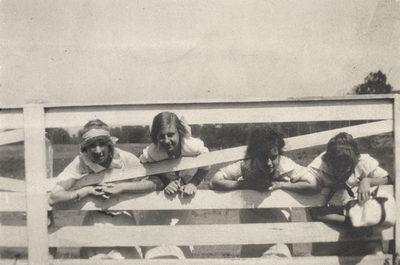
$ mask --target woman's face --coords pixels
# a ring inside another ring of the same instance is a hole
[[[278,149],[275,147],[271,149],[266,157],[262,159],[257,158],[255,161],[256,161],[256,164],[260,170],[267,174],[271,174],[274,173],[278,166],[279,165],[280,157]]]
[[[339,178],[349,171],[351,170],[351,164],[346,162],[339,162],[339,161],[337,162],[329,163],[329,166],[333,173],[335,177]]]
[[[158,139],[159,143],[164,150],[169,154],[171,154],[177,151],[180,147],[180,142],[179,133],[175,125],[170,125],[159,135]]]
[[[101,164],[105,163],[109,159],[111,154],[109,149],[110,149],[108,145],[104,140],[99,139],[94,141],[87,146],[87,153],[89,157],[94,163]]]

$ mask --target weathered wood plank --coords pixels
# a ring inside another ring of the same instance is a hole
[[[0,128],[3,129],[22,129],[24,126],[24,118],[22,108],[18,108],[8,109],[2,108],[0,112]]]
[[[286,145],[284,150],[296,150],[315,146],[320,145],[326,145],[329,140],[336,135],[341,132],[346,132],[350,134],[355,138],[358,138],[375,135],[391,132],[393,131],[393,120],[385,120],[383,121],[373,122],[359,125],[346,127],[332,130],[326,131],[305,135],[303,135],[285,139]]]
[[[95,118],[99,118],[111,125],[149,125],[155,115],[162,111],[168,110],[175,113],[179,116],[185,116],[191,124],[248,123],[269,122],[292,122],[315,121],[338,120],[377,120],[392,119],[393,115],[391,99],[359,99],[355,98],[351,100],[345,98],[338,100],[309,100],[311,101],[300,100],[269,102],[256,101],[252,102],[192,103],[157,104],[135,105],[113,105],[110,112],[110,106],[100,106],[49,108],[46,114],[46,127],[83,126],[87,121]],[[72,111],[75,115],[70,115]]]
[[[330,242],[360,240],[371,240],[383,238],[385,240],[389,240],[393,239],[393,229],[391,228],[378,232],[370,237],[364,236],[360,236],[358,232],[341,229],[334,229],[321,222],[311,222],[307,223],[298,223],[240,224],[207,225],[163,226],[152,226],[110,227],[99,229],[96,227],[64,227],[49,235],[49,242],[50,246],[63,246],[67,247],[80,246],[106,246],[159,245],[231,245],[252,244],[275,243],[300,243],[323,242]]]
[[[81,210],[85,211],[106,209],[113,210],[152,210],[191,209],[228,209],[257,208],[308,207],[324,205],[329,189],[324,189],[321,193],[308,195],[304,194],[286,191],[278,190],[270,192],[260,192],[248,190],[226,191],[198,190],[195,196],[187,196],[181,197],[177,195],[167,195],[162,191],[143,194],[123,194],[107,200],[92,198],[88,197],[74,203],[54,206],[55,210]],[[26,211],[26,194],[17,192],[0,192],[0,211]],[[393,194],[393,187],[391,184],[380,187],[390,194]],[[336,199],[340,198],[335,196],[330,203],[334,205],[342,205]]]
[[[327,256],[321,257],[303,257],[264,259],[266,258],[249,258],[245,259],[239,258],[211,259],[188,259],[184,260],[172,259],[140,260],[99,260],[66,259],[56,259],[52,261],[52,265],[62,265],[66,264],[73,265],[100,265],[104,264],[111,265],[131,265],[132,263],[140,265],[154,264],[167,265],[183,264],[214,265],[220,264],[241,265],[262,265],[272,263],[276,265],[322,265],[320,264],[329,265],[362,265],[383,264],[392,265],[392,256],[388,254],[383,255],[372,255],[348,257]],[[0,264],[5,265],[26,265],[28,260],[19,260],[17,261],[9,259],[7,260],[1,260]]]
[[[398,175],[400,175],[400,95],[396,95],[394,105],[394,143],[394,165],[396,177],[394,181],[394,185],[396,202],[396,210],[397,216],[395,234],[395,245],[396,253],[400,253],[400,217],[399,219],[400,213],[400,183]]]
[[[19,142],[24,140],[24,133],[23,129],[19,129],[15,130],[2,132],[0,134],[0,145],[4,145],[12,143]]]
[[[298,222],[294,223],[237,224],[192,225],[172,226],[105,226],[100,228],[95,226],[72,226],[56,228],[49,235],[49,246],[58,247],[101,246],[129,246],[140,245],[144,246],[159,245],[231,245],[277,243],[296,243],[329,242],[361,240],[373,240],[378,239],[389,240],[393,239],[393,228],[386,229],[382,231],[374,230],[374,234],[368,237],[360,233],[359,230],[331,227],[321,222]],[[0,240],[0,246],[22,247],[27,245],[27,237],[23,234],[27,232],[27,227],[11,226],[2,226],[0,229],[2,236]]]
[[[13,179],[4,177],[0,177],[0,190],[8,191],[25,192],[26,190],[26,182],[22,180]]]
[[[24,131],[25,141],[24,145],[25,149],[26,187],[27,197],[28,197],[26,206],[27,212],[28,255],[30,264],[47,264],[48,256],[48,238],[44,236],[47,232],[47,201],[46,192],[43,188],[47,176],[46,163],[45,133],[44,118],[44,108],[36,105],[27,105],[24,109]]]

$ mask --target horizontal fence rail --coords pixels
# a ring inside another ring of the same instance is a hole
[[[174,112],[179,116],[185,116],[191,124],[212,124],[276,122],[293,122],[355,120],[385,120],[393,118],[393,102],[394,94],[383,97],[379,96],[371,97],[346,97],[334,99],[305,99],[278,101],[263,101],[219,102],[179,103],[165,103],[120,105],[112,104],[101,106],[65,106],[61,107],[49,105],[44,107],[46,111],[45,118],[45,124],[46,128],[82,126],[89,120],[98,118],[106,121],[110,125],[149,125],[155,115],[162,111],[169,111]],[[24,127],[24,122],[22,109],[3,109],[0,118],[0,128],[13,129],[19,129]]]
[[[78,247],[83,246],[90,247],[117,246],[133,246],[138,245],[143,246],[166,245],[231,245],[254,244],[295,243],[330,242],[364,240],[376,240],[378,239],[389,240],[393,239],[393,229],[391,228],[382,231],[376,230],[373,234],[368,236],[361,234],[359,230],[349,229],[333,229],[321,222],[295,222],[291,223],[240,224],[219,224],[197,225],[165,226],[116,226],[104,227],[88,226],[76,227],[72,226],[57,228],[49,233],[49,246],[62,247]],[[0,241],[2,246],[6,245],[14,247],[22,247],[27,246],[27,227],[1,227],[2,237],[5,237]]]
[[[63,210],[75,209],[76,210],[89,211],[106,209],[111,210],[124,210],[128,209],[135,210],[169,210],[176,209],[180,210],[197,209],[231,209],[254,208],[271,208],[294,207],[303,207],[324,206],[330,189],[324,189],[321,193],[309,195],[305,195],[300,193],[278,190],[270,192],[259,192],[248,190],[228,191],[221,191],[201,190],[197,191],[195,196],[187,196],[181,197],[177,195],[167,195],[163,192],[156,192],[140,194],[121,194],[106,200],[95,198],[86,197],[79,201],[72,204],[61,204],[54,207],[54,209]],[[26,211],[26,202],[28,198],[27,193],[11,192],[2,192],[0,195],[0,211],[5,212],[22,211]],[[339,196],[335,196],[329,203],[333,205],[342,205]],[[388,185],[380,187],[390,194],[393,194],[393,186]]]

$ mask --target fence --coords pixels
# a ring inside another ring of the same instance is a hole
[[[370,123],[285,139],[289,150],[300,149],[326,143],[329,138],[341,131],[347,131],[357,138],[394,131],[395,147],[395,173],[400,172],[400,98],[397,94],[385,96],[374,96],[274,101],[262,101],[174,103],[128,104],[74,106],[70,105],[56,106],[41,104],[26,105],[22,108],[3,108],[0,114],[0,127],[15,129],[2,134],[0,143],[5,144],[25,140],[25,158],[26,180],[22,181],[0,178],[1,189],[6,191],[0,193],[0,212],[27,211],[27,227],[11,226],[0,226],[0,247],[28,247],[28,260],[0,260],[0,264],[48,264],[48,247],[163,245],[233,245],[271,243],[303,243],[377,239],[394,240],[396,254],[400,251],[398,224],[393,228],[375,232],[373,236],[367,238],[345,229],[334,229],[320,222],[267,223],[263,224],[231,224],[215,225],[110,227],[99,230],[93,227],[78,227],[68,226],[49,231],[47,227],[47,192],[54,183],[46,178],[46,153],[45,128],[81,126],[91,119],[99,118],[112,125],[148,125],[154,116],[162,111],[168,110],[184,116],[193,124],[256,123],[356,120],[369,120]],[[314,196],[308,196],[282,191],[260,193],[251,191],[217,192],[206,190],[199,190],[194,198],[184,198],[166,199],[163,192],[156,192],[144,195],[132,195],[124,194],[106,201],[85,198],[73,205],[58,207],[57,210],[73,209],[86,210],[96,210],[107,207],[112,210],[209,209],[226,209],[300,207],[320,206],[326,191]],[[273,260],[277,264],[381,264],[393,261],[394,256],[386,254],[382,256],[372,255],[361,257],[296,257]],[[134,260],[139,264],[214,264],[228,262],[232,264],[260,264],[266,261],[262,259],[239,259],[146,260]],[[166,164],[147,170],[144,174],[160,171],[175,170],[206,163],[199,158],[186,161],[172,167]],[[238,147],[212,159],[213,164],[240,159],[243,155],[244,147]],[[51,264],[99,264],[98,260],[54,259]],[[121,261],[102,261],[106,264],[127,264],[133,262],[128,260]],[[394,195],[400,194],[400,186],[395,180]],[[400,213],[400,204],[397,200],[396,212]]]

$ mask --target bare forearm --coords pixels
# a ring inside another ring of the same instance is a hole
[[[306,173],[306,174],[302,176],[300,180],[296,182],[276,182],[275,184],[277,189],[282,189],[290,191],[305,193],[316,193],[320,192],[322,188],[320,184],[314,176],[310,173]]]
[[[222,181],[214,182],[212,183],[212,187],[209,187],[216,190],[234,190],[249,189],[248,185],[245,184],[247,184],[246,181],[228,180],[220,180]]]
[[[280,187],[281,189],[291,191],[303,193],[317,193],[321,191],[321,187],[317,184],[312,184],[307,181],[301,181],[299,182],[294,183],[288,182],[282,182],[280,183]]]
[[[247,189],[251,189],[251,182],[246,180],[240,181],[228,179],[225,179],[222,174],[223,173],[218,172],[214,175],[209,184],[210,189],[219,190],[236,190]]]
[[[389,178],[387,175],[386,177],[380,178],[368,178],[371,187],[374,186],[385,185],[389,183]]]
[[[120,183],[123,192],[136,193],[141,193],[150,192],[158,190],[163,190],[164,186],[163,182],[157,177],[151,177],[151,178],[144,180],[143,180],[136,182],[126,182]]]
[[[49,205],[53,206],[62,203],[71,203],[88,196],[90,194],[87,187],[83,187],[83,188],[76,190],[69,191],[62,190],[52,191],[49,197]]]

